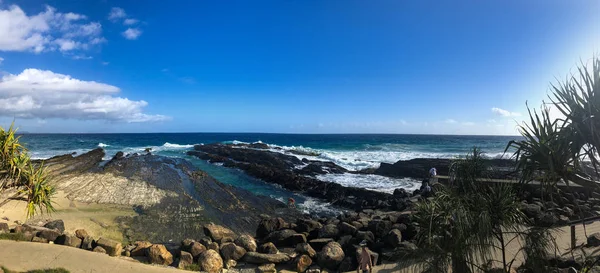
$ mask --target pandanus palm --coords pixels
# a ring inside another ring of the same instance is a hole
[[[506,147],[515,149],[514,156],[517,161],[517,167],[522,173],[523,182],[537,180],[547,185],[554,185],[561,179],[568,183],[572,182],[579,185],[591,188],[598,188],[600,184],[585,173],[581,162],[588,159],[594,167],[597,176],[600,164],[598,153],[600,142],[600,58],[593,58],[591,70],[585,65],[579,66],[576,74],[569,77],[564,82],[551,86],[552,93],[548,96],[552,104],[544,106],[541,110],[541,115],[534,111],[529,111],[530,123],[524,123],[518,127],[525,140],[511,142]],[[550,116],[550,107],[555,107],[563,116],[556,118]]]
[[[420,229],[416,238],[418,249],[413,253],[409,253],[402,257],[407,264],[414,263],[422,269],[428,272],[447,272],[450,267],[453,272],[469,272],[481,267],[484,262],[493,259],[495,250],[499,250],[502,254],[502,263],[506,269],[511,264],[504,255],[506,246],[505,233],[518,231],[520,224],[526,222],[526,218],[520,210],[518,201],[511,187],[507,185],[491,185],[482,183],[478,180],[486,177],[490,170],[485,161],[480,150],[476,149],[464,159],[456,160],[450,165],[452,184],[448,186],[441,186],[432,199],[417,204],[413,220],[419,224]]]
[[[54,187],[49,184],[46,172],[42,165],[36,167],[31,161],[26,149],[20,144],[20,136],[16,135],[16,130],[13,123],[7,131],[0,126],[0,192],[8,187],[15,187],[19,188],[17,195],[25,195],[27,202],[26,211],[27,217],[31,217],[38,213],[47,213],[54,210],[51,199],[55,192]],[[2,204],[6,204],[6,199]]]

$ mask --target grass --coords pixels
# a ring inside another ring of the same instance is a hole
[[[199,269],[201,269],[200,265],[195,263],[190,265],[189,265],[184,268],[184,270],[193,271],[202,271]]]
[[[23,233],[0,233],[0,240],[5,240],[22,241],[29,241],[25,236]]]
[[[5,273],[69,273],[69,271],[63,268],[48,269],[32,270],[24,272],[20,272],[9,270],[4,267],[1,267],[2,271]]]

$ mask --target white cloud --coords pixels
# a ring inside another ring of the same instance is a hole
[[[18,75],[6,74],[0,80],[0,115],[5,116],[27,118],[48,118],[79,119],[83,120],[96,119],[111,121],[132,122],[139,122],[160,121],[170,119],[162,115],[152,115],[143,113],[143,109],[147,104],[146,100],[134,101],[114,95],[120,91],[118,87],[93,81],[87,81],[76,79],[70,76],[37,69],[27,69]]]
[[[4,60],[4,58],[0,57],[0,66]]]
[[[109,65],[109,62],[101,62],[101,64],[107,66],[105,65]]]
[[[491,111],[496,114],[500,115],[504,117],[516,117],[521,116],[521,114],[517,112],[510,112],[510,111],[495,107],[494,107],[490,109],[492,110]]]
[[[102,40],[102,27],[100,23],[94,22],[87,23],[83,21],[88,18],[84,15],[72,13],[61,13],[51,6],[46,6],[46,10],[34,15],[27,15],[18,5],[12,5],[5,9],[0,8],[0,51],[29,51],[37,53],[48,51],[59,50],[63,52],[74,50],[84,50],[95,44],[91,41]]]
[[[448,119],[444,122],[450,124],[457,123],[457,121],[453,119]]]
[[[127,15],[124,9],[117,7],[113,7],[110,12],[108,16],[108,19],[113,22],[116,22],[128,16]]]
[[[133,25],[138,23],[139,21],[139,20],[131,18],[127,18],[129,19],[125,19],[123,23],[125,25]]]
[[[494,119],[490,119],[486,121],[489,123],[494,123],[498,122]]]
[[[464,126],[473,126],[476,124],[473,122],[462,122],[461,124]]]
[[[128,28],[127,30],[122,33],[122,34],[126,39],[133,40],[137,39],[142,33],[142,31],[136,28]]]

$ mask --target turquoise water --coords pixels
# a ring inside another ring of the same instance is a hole
[[[109,159],[118,151],[129,153],[143,152],[147,148],[152,148],[153,153],[171,157],[180,157],[189,160],[196,166],[224,183],[243,188],[257,194],[269,196],[283,201],[292,196],[296,198],[301,207],[308,211],[317,206],[321,211],[336,210],[314,199],[291,193],[285,190],[249,176],[238,170],[226,168],[184,154],[193,148],[193,144],[202,144],[218,142],[230,143],[241,142],[260,142],[268,144],[273,148],[282,148],[286,150],[297,150],[314,152],[320,154],[309,159],[331,161],[350,170],[357,170],[376,167],[382,162],[392,163],[401,160],[416,158],[451,158],[465,155],[474,146],[481,148],[489,157],[500,158],[508,142],[519,137],[497,136],[375,135],[321,135],[226,133],[167,133],[163,134],[22,134],[22,140],[28,148],[33,158],[41,159],[75,152],[80,154],[99,147],[105,148],[106,153],[105,160]],[[418,187],[419,182],[411,179],[396,179],[373,175],[359,175],[351,174],[335,175],[321,175],[318,178],[348,186],[352,186],[390,193],[397,188],[412,190]]]

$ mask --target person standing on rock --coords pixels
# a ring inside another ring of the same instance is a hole
[[[432,167],[429,171],[429,185],[433,185],[433,184],[437,183],[437,171],[435,167]]]
[[[359,256],[358,257],[358,263],[359,265],[357,269],[357,273],[372,273],[373,265],[371,257],[369,252],[367,248],[367,244],[366,240],[364,240],[359,244],[361,248],[361,252]]]

